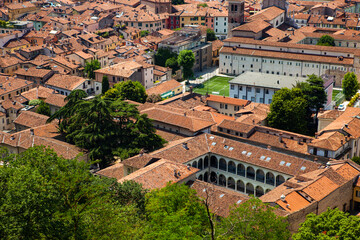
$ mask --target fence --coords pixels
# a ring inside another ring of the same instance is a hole
[[[345,95],[341,92],[340,92],[335,96],[334,101],[336,106],[337,106],[343,102],[344,102],[345,98]]]

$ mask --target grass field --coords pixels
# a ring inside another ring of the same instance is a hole
[[[193,89],[194,92],[197,93],[204,95],[208,92],[209,94],[225,96],[229,96],[229,85],[228,81],[232,79],[231,77],[213,76],[215,77],[213,77],[205,82],[199,86]]]

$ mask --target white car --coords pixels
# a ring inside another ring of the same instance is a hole
[[[338,107],[338,110],[342,111],[345,110],[345,106],[342,104],[341,103]]]

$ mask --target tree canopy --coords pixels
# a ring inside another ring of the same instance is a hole
[[[182,50],[179,55],[178,57],[178,61],[179,65],[183,67],[183,78],[186,79],[193,77],[193,72],[192,68],[193,68],[195,62],[195,58],[194,53],[190,50]]]
[[[156,94],[152,93],[153,94],[148,95],[146,102],[154,103],[158,102],[162,100],[162,98],[160,94]]]
[[[37,108],[36,109],[36,113],[42,114],[48,116],[50,116],[51,115],[50,108],[49,104],[45,103],[42,99],[41,101]]]
[[[207,33],[206,37],[207,41],[213,41],[217,39],[217,38],[214,31],[211,29],[207,29]]]
[[[163,146],[164,140],[155,134],[155,130],[150,120],[146,115],[141,115],[135,106],[119,99],[114,100],[97,96],[91,100],[79,100],[74,104],[67,103],[64,107],[59,110],[61,114],[52,117],[52,119],[57,116],[61,118],[61,128],[66,135],[66,141],[74,144],[89,151],[89,155],[92,160],[100,160],[102,166],[105,166],[113,160],[113,156],[118,156],[122,159],[135,155],[142,149],[152,151]]]
[[[100,63],[97,59],[93,59],[95,60],[91,60],[90,62],[86,62],[85,65],[85,69],[84,67],[85,73],[86,73],[88,78],[93,79],[95,78],[95,74],[94,71],[99,69],[101,68]]]
[[[322,36],[321,36],[317,44],[317,45],[326,46],[335,46],[335,43],[334,38],[328,35],[324,35]]]
[[[102,79],[102,94],[103,94],[108,91],[110,86],[109,87],[109,83],[108,78],[105,74]]]
[[[347,73],[346,73],[342,82],[343,93],[344,93],[346,100],[350,100],[352,96],[354,96],[357,92],[359,89],[359,84],[357,78],[357,77],[354,72],[349,72]]]
[[[267,117],[268,122],[269,126],[276,128],[299,133],[306,133],[307,129],[307,110],[308,104],[300,88],[295,88],[291,89],[285,88],[278,90],[273,96],[272,101],[270,105],[270,112]]]
[[[136,201],[144,201],[142,191],[134,182],[134,192],[131,196],[127,194],[128,201],[123,196],[125,187],[111,179],[94,177],[89,171],[89,164],[82,161],[65,159],[56,155],[55,151],[38,146],[29,149],[18,155],[10,155],[5,149],[1,150],[2,160],[4,164],[0,169],[0,179],[2,186],[0,190],[0,239],[7,239],[124,239],[135,238],[139,231],[135,231],[141,224],[142,220],[137,213]]]
[[[109,89],[105,94],[104,96],[105,98],[126,100],[130,100],[135,101],[141,103],[145,103],[146,100],[148,96],[147,97],[146,91],[144,87],[140,82],[128,80],[129,81],[120,82],[114,85],[114,88]]]
[[[275,208],[263,203],[262,201],[257,198],[251,198],[245,202],[231,209],[229,217],[222,219],[220,226],[217,230],[217,235],[221,239],[249,239],[284,240],[288,239],[290,236],[289,230],[287,229],[288,223],[284,217],[278,216],[274,213]]]
[[[347,239],[352,240],[359,239],[360,233],[360,218],[356,216],[351,216],[347,213],[341,211],[337,209],[329,209],[325,212],[324,212],[319,215],[312,213],[308,214],[305,222],[301,224],[301,226],[298,231],[291,237],[295,240],[318,240],[343,239]]]
[[[172,0],[171,3],[172,1],[172,5],[178,5],[186,3],[183,1],[185,0]]]
[[[161,66],[166,67],[166,61],[171,58],[173,58],[177,59],[178,57],[178,55],[170,50],[171,49],[165,48],[159,48],[156,53],[155,56],[155,64]]]
[[[172,58],[167,59],[165,63],[165,67],[170,67],[172,70],[172,74],[175,74],[176,71],[179,70],[179,65],[177,59],[174,57],[170,57]]]

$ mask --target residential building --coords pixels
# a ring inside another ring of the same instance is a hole
[[[195,63],[193,69],[195,71],[202,71],[207,68],[211,66],[212,58],[212,49],[211,42],[206,42],[206,35],[203,35],[198,27],[187,27],[173,33],[176,35],[166,39],[159,43],[159,48],[169,48],[173,52],[179,53],[183,50],[192,50],[195,56]]]
[[[14,73],[17,77],[23,79],[28,80],[33,82],[37,85],[44,84],[54,73],[53,71],[48,69],[44,69],[33,67],[29,68],[20,68],[16,71]]]
[[[49,117],[45,115],[39,114],[35,112],[29,111],[21,111],[21,112],[15,120],[14,122],[16,131],[17,132],[35,127],[41,126],[46,124],[46,120],[47,121]]]
[[[53,114],[57,111],[62,107],[66,105],[66,101],[65,100],[66,96],[59,94],[53,93],[48,96],[45,101],[50,107],[50,113]]]
[[[220,11],[217,9],[215,9],[215,10],[212,15],[213,15],[214,23],[213,29],[214,29],[215,34],[218,39],[222,40],[226,38],[228,33],[228,13],[225,9],[221,11]]]
[[[206,97],[206,105],[215,109],[220,113],[226,115],[231,116],[231,117],[236,115],[234,114],[238,112],[238,111],[246,106],[251,102],[247,100],[246,100],[229,97],[214,95],[209,95],[207,96]]]
[[[6,5],[6,7],[8,11],[9,19],[11,20],[15,20],[19,18],[21,16],[26,14],[33,13],[37,11],[37,6],[30,2],[23,2],[21,3],[13,3]]]
[[[26,91],[27,91],[35,86],[34,82],[21,79],[17,78],[4,76],[0,76],[0,101],[2,100],[13,99],[17,96]]]
[[[146,93],[149,95],[153,94],[158,95],[159,95],[164,99],[172,97],[182,93],[183,91],[183,85],[177,81],[173,79],[171,80],[165,81],[158,84],[146,90]]]
[[[126,61],[121,61],[120,63],[109,66],[95,71],[95,78],[97,82],[102,82],[103,76],[107,76],[111,86],[119,82],[130,80],[139,82],[147,89],[154,85],[154,65],[149,64],[144,62]]]
[[[98,82],[94,80],[86,79],[81,77],[68,75],[54,74],[45,84],[45,86],[58,92],[62,95],[68,96],[72,91],[80,89],[85,91],[88,95],[96,95],[101,94],[101,82]]]

